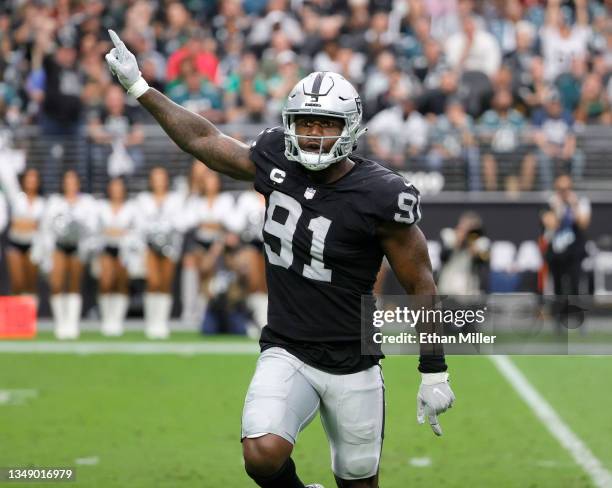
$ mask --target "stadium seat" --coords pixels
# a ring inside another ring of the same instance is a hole
[[[535,241],[524,241],[519,246],[516,257],[515,264],[520,274],[520,280],[518,290],[524,292],[536,293],[538,290],[538,273],[543,263],[543,259],[540,249]]]
[[[494,293],[507,293],[516,291],[519,287],[520,281],[520,273],[517,272],[515,262],[516,252],[516,247],[511,241],[496,241],[491,245],[490,259],[489,292]]]
[[[600,251],[594,258],[594,292],[595,296],[606,296],[612,298],[612,251]]]
[[[524,241],[519,246],[516,256],[516,266],[519,271],[523,272],[527,271],[536,272],[542,267],[542,256],[539,247],[535,241]]]

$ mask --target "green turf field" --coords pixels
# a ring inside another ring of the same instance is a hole
[[[254,487],[243,472],[239,439],[242,402],[257,357],[253,355],[89,354],[27,354],[1,353],[0,358],[0,466],[76,466],[77,483],[16,484],[22,486],[143,487]],[[387,391],[387,426],[381,472],[381,487],[592,487],[591,478],[552,436],[487,357],[452,357],[448,358],[457,405],[441,418],[445,436],[437,439],[428,427],[415,424],[415,397],[418,381],[414,357],[390,357],[383,362]],[[521,357],[512,360],[609,472],[612,467],[612,357]],[[302,481],[323,483],[328,488],[334,486],[326,441],[318,418],[301,435],[294,456]],[[194,335],[175,336],[176,342],[203,341]],[[94,333],[84,335],[88,342],[102,339]],[[135,341],[136,333],[124,340]]]

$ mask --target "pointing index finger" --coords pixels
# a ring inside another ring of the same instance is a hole
[[[123,42],[119,37],[113,30],[109,29],[108,31],[111,39],[114,45],[118,50],[121,57],[123,57],[126,48],[124,43]]]

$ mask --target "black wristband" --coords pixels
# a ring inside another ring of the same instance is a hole
[[[421,355],[419,359],[419,363],[418,370],[422,373],[434,373],[443,372],[447,371],[447,366],[445,362],[445,357],[442,353],[442,355]]]

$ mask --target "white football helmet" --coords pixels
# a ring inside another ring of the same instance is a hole
[[[349,156],[356,146],[357,139],[367,130],[360,127],[362,116],[362,106],[360,97],[352,84],[339,74],[331,72],[314,72],[297,83],[290,93],[282,112],[285,140],[285,156],[290,160],[297,161],[310,170],[315,171],[323,170],[332,164]],[[343,131],[331,149],[328,153],[323,153],[323,140],[329,138],[336,140],[336,136],[328,137],[300,136],[316,138],[320,141],[320,148],[318,152],[305,151],[300,148],[295,130],[295,118],[300,115],[317,115],[333,117],[343,119],[345,124]]]

